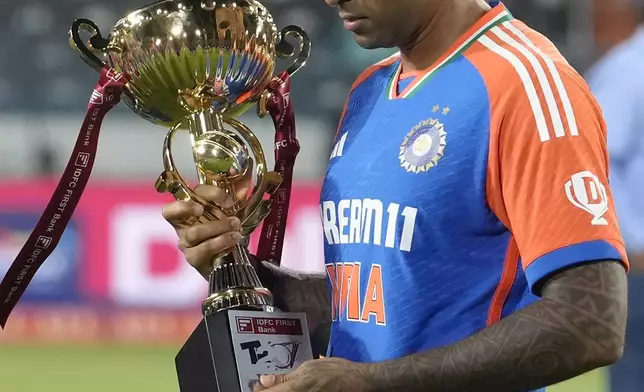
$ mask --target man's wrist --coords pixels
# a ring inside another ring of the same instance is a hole
[[[402,390],[408,390],[408,386],[404,385],[402,380],[392,380],[390,372],[387,368],[387,362],[373,362],[357,363],[353,362],[354,366],[351,368],[352,372],[352,376],[361,380],[359,383],[363,392],[391,392],[393,386]]]

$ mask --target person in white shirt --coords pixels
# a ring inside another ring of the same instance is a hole
[[[644,390],[644,307],[641,301],[644,297],[644,0],[626,0],[632,3],[618,6],[627,7],[624,12],[638,12],[641,17],[639,25],[628,39],[609,50],[585,76],[603,111],[608,128],[608,146],[610,161],[610,183],[613,193],[621,231],[625,241],[631,265],[629,278],[629,312],[624,355],[621,360],[610,368],[610,378],[611,392],[640,392]]]

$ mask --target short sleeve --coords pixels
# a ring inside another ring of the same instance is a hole
[[[540,90],[535,94],[520,83],[507,88],[500,112],[495,146],[497,155],[495,174],[498,197],[502,199],[502,217],[515,239],[528,282],[533,292],[538,295],[538,288],[543,279],[560,270],[582,263],[609,259],[622,261],[629,268],[624,245],[620,232],[608,178],[609,163],[606,142],[606,126],[598,105],[585,82],[568,65],[558,65],[557,79],[546,85],[534,83]]]

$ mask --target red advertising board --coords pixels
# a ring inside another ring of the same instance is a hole
[[[162,206],[171,200],[167,195],[157,193],[151,184],[136,182],[102,182],[95,180],[88,186],[78,207],[71,225],[57,249],[36,276],[8,325],[13,330],[12,323],[24,325],[23,331],[38,330],[39,322],[33,320],[48,320],[47,325],[57,325],[57,309],[69,315],[77,311],[72,319],[85,326],[85,336],[112,336],[116,333],[110,329],[106,332],[103,321],[108,317],[110,326],[121,325],[124,319],[136,324],[146,317],[148,330],[159,323],[154,320],[180,315],[191,323],[198,317],[200,306],[207,293],[206,282],[186,262],[178,248],[176,233],[161,217]],[[27,182],[4,182],[3,187],[12,191],[0,193],[0,276],[4,274],[25,240],[51,195],[56,184],[31,181]],[[322,232],[319,221],[319,188],[315,185],[300,184],[294,187],[288,222],[282,264],[290,268],[321,271],[323,267]],[[99,330],[86,327],[97,323],[103,325]],[[49,309],[48,313],[34,312],[34,309]],[[252,250],[256,245],[254,239],[251,243]],[[131,321],[133,316],[139,321]]]

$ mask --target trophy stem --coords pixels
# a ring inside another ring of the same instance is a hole
[[[239,244],[229,254],[217,260],[209,277],[209,296],[202,305],[202,311],[204,316],[232,309],[243,309],[265,311],[273,311],[273,297],[270,291],[263,286],[251,262],[249,253],[245,245]],[[194,113],[189,116],[189,124],[190,135],[193,147],[193,154],[197,153],[197,145],[205,135],[222,135],[226,133],[222,114],[212,107],[202,111]],[[199,183],[216,185],[226,190],[231,196],[235,197],[234,185],[235,181],[229,181],[228,177],[212,182],[197,165]],[[233,212],[240,212],[240,204],[235,199],[235,205],[232,209]],[[210,142],[219,149],[227,148],[215,142]],[[194,155],[195,163],[199,162],[199,157]]]
[[[269,311],[273,311],[273,297],[270,291],[264,287],[250,261],[248,251],[244,245],[238,244],[231,253],[223,257],[212,270],[209,279],[209,296],[202,305],[203,316],[207,316],[211,314],[230,309],[243,309]]]
[[[221,114],[217,113],[212,107],[207,110],[191,114],[190,117],[190,130],[191,136],[195,138],[200,136],[207,132],[215,130],[223,130],[224,128],[223,120]]]
[[[189,117],[189,127],[190,141],[193,146],[195,145],[197,139],[205,133],[215,130],[220,131],[224,130],[222,115],[214,111],[211,107],[210,109],[192,114]],[[212,184],[201,171],[197,170],[198,179],[201,184]]]

